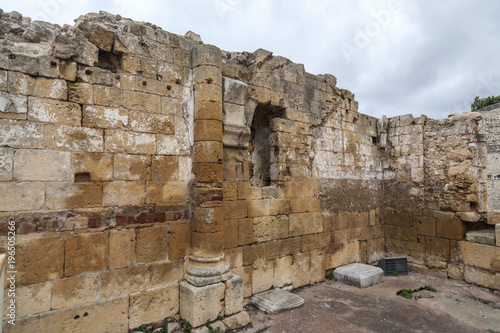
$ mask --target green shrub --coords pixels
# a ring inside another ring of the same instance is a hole
[[[471,104],[471,111],[475,111],[485,107],[493,104],[500,103],[500,95],[498,96],[492,96],[483,98],[479,98],[477,95],[474,100]]]

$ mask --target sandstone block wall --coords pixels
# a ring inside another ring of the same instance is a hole
[[[307,74],[303,66],[261,49],[254,52],[225,52],[201,42],[192,32],[185,37],[172,34],[154,26],[101,12],[80,17],[72,27],[33,22],[17,13],[0,13],[0,232],[6,236],[8,221],[16,220],[19,326],[4,326],[5,331],[123,331],[173,315],[179,312],[179,283],[184,279],[189,255],[207,259],[223,253],[233,273],[242,278],[245,297],[276,287],[299,287],[325,280],[325,271],[352,262],[373,263],[386,256],[407,255],[412,268],[499,289],[498,246],[465,242],[465,232],[494,222],[495,211],[488,210],[487,150],[477,114],[459,115],[440,120],[404,116],[378,119],[358,113],[353,93],[337,87],[335,76]],[[230,315],[239,305],[228,299],[217,306]]]

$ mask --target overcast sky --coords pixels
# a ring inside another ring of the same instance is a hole
[[[168,31],[181,34],[191,30],[201,35],[203,41],[229,51],[253,51],[261,47],[305,66],[306,71],[316,74],[330,73],[337,77],[339,87],[348,89],[356,94],[360,112],[378,117],[382,115],[393,116],[411,113],[417,116],[424,114],[433,118],[446,117],[449,113],[469,111],[471,102],[476,95],[483,97],[500,94],[500,0],[466,0],[337,0],[333,1],[275,0],[137,0],[133,1],[119,0],[0,0],[0,8],[8,12],[15,10],[26,16],[60,24],[73,24],[73,20],[82,14],[103,10],[136,20],[154,23]]]

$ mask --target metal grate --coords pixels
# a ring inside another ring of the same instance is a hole
[[[383,269],[385,275],[408,275],[408,268],[407,257],[394,257],[390,258],[384,258],[380,260],[379,261],[377,266]]]

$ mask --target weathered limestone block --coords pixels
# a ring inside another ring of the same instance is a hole
[[[114,179],[121,180],[147,180],[151,179],[151,156],[147,155],[137,155],[119,154],[115,154],[114,159]]]
[[[214,84],[208,83],[204,83],[200,84],[196,84],[194,87],[195,91],[195,104],[201,103],[204,101],[222,103],[222,91],[221,87]]]
[[[83,118],[82,125],[87,127],[110,128],[123,128],[128,126],[129,122],[129,113],[126,109],[100,106],[83,106]]]
[[[130,132],[117,129],[107,129],[105,132],[105,150],[109,152],[120,153],[147,154],[156,154],[156,137],[154,134]]]
[[[184,259],[180,260],[164,263],[154,264],[148,267],[146,279],[151,286],[159,285],[163,285],[181,281],[183,279],[184,269]]]
[[[426,256],[434,259],[449,260],[450,248],[450,241],[447,239],[438,238],[430,237],[425,237],[425,250]]]
[[[352,242],[350,243],[332,244],[332,249],[327,252],[326,259],[326,269],[330,269],[338,267],[347,264],[360,261],[359,245],[358,242]]]
[[[230,220],[224,220],[223,222],[224,238],[224,249],[226,250],[234,248],[238,246],[238,220],[234,219]]]
[[[135,230],[123,229],[125,230],[114,230],[110,231],[109,260],[109,268],[111,269],[122,268],[130,266],[135,262],[135,258],[136,236]]]
[[[145,323],[149,323],[159,321],[165,318],[173,316],[179,311],[179,287],[177,283],[169,285],[152,288],[130,294],[129,324],[129,328],[137,327]]]
[[[489,271],[472,267],[466,265],[464,271],[464,277],[466,282],[477,284],[489,288],[498,289],[500,286],[500,273],[496,272],[496,273]]]
[[[145,112],[131,111],[130,114],[130,129],[137,132],[155,133],[162,134],[171,135],[175,133],[174,120],[173,116],[167,115],[153,114]]]
[[[183,104],[181,99],[174,98],[170,97],[163,97],[162,95],[161,102],[161,110],[162,114],[173,115],[171,116],[181,117],[183,116],[183,112],[182,107]]]
[[[321,282],[325,280],[326,262],[325,253],[325,249],[316,249],[308,252],[309,256],[309,260],[310,266],[309,270],[310,280],[310,284]]]
[[[57,181],[61,182],[70,180],[70,153],[66,152],[42,150],[19,150],[15,152],[14,161],[14,178],[18,181]]]
[[[243,279],[239,276],[233,274],[233,277],[225,282],[226,287],[224,300],[225,302],[225,315],[227,316],[243,311]]]
[[[222,184],[223,180],[223,165],[218,163],[194,163],[193,166],[193,173],[196,177],[197,181],[203,183],[211,183]]]
[[[20,317],[28,315],[33,315],[38,313],[47,311],[51,309],[51,300],[52,282],[43,282],[45,283],[33,284],[28,286],[20,287],[16,288],[16,316]],[[8,313],[5,308],[5,303],[3,313]]]
[[[274,240],[288,237],[288,231],[289,227],[288,218],[286,215],[280,215],[276,216],[266,216],[258,217],[254,218],[254,224],[253,233],[255,241],[260,242]]]
[[[85,303],[95,302],[97,298],[100,279],[98,274],[89,274],[91,275],[86,275],[75,277],[66,278],[54,281],[54,284],[52,288],[52,296],[51,309],[57,309],[75,305]]]
[[[100,232],[98,233],[93,233],[73,235],[68,236],[66,242],[64,252],[65,261],[64,266],[64,275],[67,276],[77,275],[86,272],[94,272],[104,270],[108,268],[109,240],[109,232]]]
[[[93,104],[94,98],[94,89],[92,84],[86,83],[78,83],[68,83],[68,101],[81,104]]]
[[[292,277],[294,273],[293,270],[293,260],[292,256],[283,256],[285,257],[278,258],[273,261],[274,268],[273,271],[273,288],[281,288],[288,285],[292,285]]]
[[[216,320],[218,316],[224,315],[224,303],[225,285],[221,282],[201,287],[196,287],[185,281],[181,281],[179,284],[180,288],[180,313],[181,317],[189,322],[194,327],[196,327],[204,324],[208,321],[212,321]]]
[[[152,180],[159,180],[174,181],[178,180],[179,176],[179,158],[176,156],[154,156],[152,160]]]
[[[103,195],[102,184],[98,183],[73,183],[65,182],[63,183],[49,183],[46,187],[46,204],[49,209],[87,208],[94,207],[100,207],[102,204]]]
[[[224,102],[231,103],[239,105],[245,105],[248,89],[248,85],[243,82],[236,80],[230,78],[224,77]]]
[[[273,287],[274,270],[274,266],[272,261],[264,261],[259,263],[254,263],[253,267],[252,276],[252,294],[256,294],[267,290]]]
[[[185,258],[190,252],[191,242],[191,224],[179,224],[177,225],[170,225],[168,233],[169,234],[168,241],[168,259],[172,261]]]
[[[245,326],[250,323],[250,318],[247,312],[245,311],[244,311],[239,312],[239,313],[224,319],[223,322],[226,327],[227,330],[232,330],[240,328]]]
[[[147,286],[145,276],[146,270],[146,266],[137,266],[135,267],[125,268],[117,270],[107,271],[101,275],[101,281],[100,298],[106,298],[131,293],[142,289]]]
[[[0,148],[0,181],[11,181],[13,177],[13,171],[14,153],[14,149],[8,148]]]
[[[219,256],[223,251],[223,236],[222,232],[206,233],[192,232],[191,238],[193,251],[193,255],[202,258],[211,258]]]
[[[192,53],[192,57],[193,67],[204,66],[213,66],[218,68],[222,68],[222,53],[220,49],[215,46],[207,44],[202,44],[194,47]]]
[[[188,184],[185,182],[166,182],[163,187],[163,203],[187,203],[188,188]]]
[[[41,208],[45,201],[45,184],[43,183],[32,182],[14,183],[8,183],[2,182],[0,185],[0,197],[4,198],[0,202],[0,211],[13,211],[36,210]]]
[[[214,84],[220,87],[222,87],[223,80],[221,71],[219,68],[212,66],[199,66],[194,68],[193,73],[193,79],[195,84],[200,84],[207,83]]]
[[[161,113],[162,110],[161,105],[161,97],[158,95],[149,94],[141,92],[131,91],[126,90],[123,92],[124,96],[123,105],[128,108],[135,110],[148,112],[153,113]]]
[[[128,320],[129,298],[128,297],[116,298],[95,303],[74,306],[63,309],[52,311],[46,315],[41,315],[40,328],[38,331],[56,332],[89,332],[93,331],[108,332],[124,332],[128,330],[127,324]]]
[[[137,231],[136,252],[136,258],[137,262],[141,262],[146,263],[166,260],[168,256],[168,244],[167,242],[168,230],[167,226],[162,226],[160,227],[156,227],[142,228]]]
[[[487,215],[487,224],[491,224],[495,225],[499,223],[500,223],[500,211],[496,210],[488,210]]]
[[[195,126],[194,133],[196,141],[215,141],[222,142],[222,122],[215,120],[195,120]]]
[[[224,252],[225,254],[224,260],[228,263],[229,263],[231,269],[236,268],[243,266],[243,248],[241,247],[234,247],[236,248],[232,248],[226,249],[226,247]]]
[[[66,60],[73,60],[79,63],[89,66],[93,66],[98,60],[98,48],[92,44],[82,39],[74,37],[70,37],[62,34],[56,36],[55,41],[55,57]]]
[[[72,168],[71,172],[74,174],[79,173],[90,173],[90,181],[102,181],[111,180],[113,177],[113,154],[77,152],[73,152],[71,156],[71,164]]]
[[[310,284],[310,279],[311,277],[309,272],[310,268],[310,258],[308,253],[297,253],[293,255],[293,270],[292,283],[294,288],[297,288],[306,285]]]
[[[77,26],[84,34],[87,39],[93,44],[99,48],[107,52],[111,52],[112,50],[114,39],[114,33],[102,24],[91,22],[80,22]]]
[[[247,218],[245,219],[239,219],[238,222],[238,243],[239,245],[243,245],[250,244],[254,242],[253,227],[253,219],[251,218]],[[224,210],[224,217],[226,213]]]
[[[33,97],[28,97],[28,118],[31,120],[54,123],[79,126],[81,123],[81,109],[80,105],[73,103],[44,99]]]
[[[197,120],[202,119],[210,119],[222,121],[223,114],[221,113],[222,108],[222,102],[203,101],[199,101],[195,103],[195,117]]]
[[[182,156],[190,155],[190,145],[187,137],[181,137],[177,135],[161,135],[160,133],[157,137],[157,153],[163,155],[184,155]]]
[[[298,213],[289,215],[289,228],[290,236],[299,236],[307,234],[315,233],[319,233],[323,231],[323,223],[321,213],[317,212],[313,212],[311,213]]]
[[[465,234],[467,230],[467,227],[462,217],[461,216],[462,221],[458,220],[447,221],[439,219],[436,222],[436,227],[437,237],[453,239],[459,240],[464,239]],[[460,217],[461,213],[458,213]]]
[[[118,107],[122,106],[122,90],[118,88],[104,86],[98,85],[94,85],[94,98],[95,104],[100,105],[112,107]]]
[[[223,230],[222,207],[218,206],[219,203],[209,205],[208,207],[196,207],[194,208],[192,224],[193,226],[193,231],[200,232],[219,232]]]
[[[8,113],[19,115],[25,118],[27,111],[28,98],[26,96],[14,95],[10,94],[6,92],[0,91],[0,111],[2,115]]]
[[[21,120],[0,119],[0,146],[6,146],[14,148],[40,148],[42,149],[53,148],[54,144],[54,136],[53,138],[54,125],[52,124],[34,123]]]
[[[39,238],[24,238],[18,237],[17,243],[16,262],[16,267],[18,271],[16,282],[16,286],[21,286],[43,282],[54,279],[59,278],[63,276],[64,260],[64,239],[59,237]]]
[[[102,152],[104,148],[104,142],[103,131],[98,129],[81,127],[61,125],[56,127],[56,129],[52,136],[55,136],[55,147],[64,149],[65,150],[79,151],[96,152]]]
[[[469,242],[467,241],[458,241],[458,247],[461,252],[463,260],[465,264],[488,270],[499,272],[500,270],[500,247],[495,246]]]
[[[194,144],[194,154],[193,163],[218,163],[222,162],[223,156],[223,147],[222,142],[212,141],[196,141]]]
[[[64,80],[53,79],[49,79],[41,77],[38,77],[35,82],[34,89],[34,95],[43,98],[47,98],[59,100],[67,100],[68,93],[67,92],[67,82]]]

